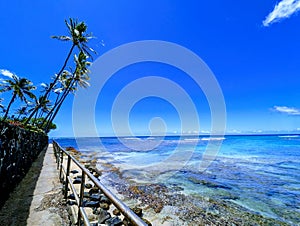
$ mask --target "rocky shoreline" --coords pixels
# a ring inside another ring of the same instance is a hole
[[[247,209],[229,200],[223,200],[216,198],[206,197],[199,195],[186,195],[183,188],[177,184],[167,185],[159,183],[138,183],[132,178],[126,178],[121,170],[112,164],[95,160],[96,153],[87,153],[83,154],[71,148],[68,148],[78,160],[95,175],[124,202],[133,209],[136,214],[146,218],[148,225],[240,225],[290,225],[284,222],[263,216]],[[106,202],[102,200],[103,196],[97,190],[96,197],[103,210],[93,208],[93,214],[106,218],[115,220],[117,216],[113,214],[114,210],[107,212],[109,209]],[[209,182],[204,180],[192,182],[196,183],[201,183],[210,186]],[[93,199],[89,196],[88,206]],[[103,220],[101,223],[110,223]],[[108,217],[109,214],[113,216]]]
[[[92,181],[85,177],[85,185],[83,202],[82,206],[83,206],[91,225],[107,225],[116,226],[121,225],[128,226],[132,225],[121,213],[112,203],[98,187]],[[88,161],[89,163],[82,159],[83,155],[76,150],[70,147],[65,149],[68,151],[92,173],[96,178],[100,179],[102,172],[97,169],[95,160]],[[67,200],[66,200],[71,221],[72,225],[77,225],[77,218],[78,208],[76,204],[76,198],[72,191],[69,188],[68,193]],[[82,182],[82,177],[80,171],[81,171],[75,164],[71,165],[70,177],[73,181],[73,184],[77,192],[80,190],[80,186]],[[135,214],[139,216],[146,224],[150,226],[152,225],[147,219],[143,218],[143,210],[136,206],[131,206],[131,208]]]

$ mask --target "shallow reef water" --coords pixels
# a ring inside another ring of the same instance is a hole
[[[146,137],[132,138],[87,138],[71,139],[61,138],[56,140],[63,146],[74,146],[82,152],[82,160],[88,162],[96,159],[96,166],[102,173],[101,180],[109,187],[115,190],[125,202],[131,203],[133,200],[156,218],[160,225],[181,225],[201,225],[205,224],[222,225],[230,223],[234,225],[300,225],[300,136],[280,136],[274,135],[272,136],[226,136],[216,157],[206,170],[199,170],[198,165],[202,160],[204,151],[209,141],[208,137],[155,137],[150,139]]]

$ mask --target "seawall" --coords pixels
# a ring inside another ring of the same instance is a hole
[[[0,195],[0,209],[8,198],[10,193],[16,186],[24,177],[28,171],[32,164],[39,154],[39,153],[47,148],[48,144],[48,136],[42,133],[31,132],[13,125],[7,124],[9,123],[0,122]]]

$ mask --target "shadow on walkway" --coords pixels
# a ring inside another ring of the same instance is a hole
[[[9,199],[8,199],[0,210],[0,225],[18,225],[22,226],[27,224],[26,222],[29,215],[30,206],[33,199],[33,195],[43,164],[44,156],[45,158],[46,149],[40,153],[38,157],[32,165],[26,175],[10,195]]]

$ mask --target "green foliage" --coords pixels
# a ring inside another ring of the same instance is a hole
[[[51,122],[49,126],[47,131],[44,130],[45,126],[49,123],[45,118],[35,118],[37,119],[32,119],[30,124],[26,124],[25,127],[30,128],[34,130],[37,129],[42,131],[46,133],[50,132],[50,130],[55,130],[57,128],[56,124],[55,124]]]
[[[63,35],[61,36],[52,36],[52,38],[57,39],[63,41],[72,41],[73,45],[77,46],[79,50],[90,57],[92,57],[92,53],[96,53],[95,50],[94,50],[87,45],[90,39],[94,38],[93,37],[91,33],[89,35],[87,32],[87,25],[83,22],[79,22],[75,19],[69,18],[69,21],[65,20],[65,23],[68,29],[69,34],[70,36]]]
[[[20,78],[16,75],[13,74],[9,79],[4,79],[0,85],[0,93],[5,92],[12,92],[12,97],[5,111],[5,113],[3,119],[4,121],[7,117],[10,109],[14,101],[18,98],[22,101],[26,103],[30,100],[27,98],[34,99],[35,99],[35,96],[31,91],[36,89],[32,82],[25,78]]]
[[[56,129],[57,128],[56,124],[52,123],[50,125],[48,130],[46,131],[43,130],[42,122],[44,121],[44,118],[40,118],[36,119],[36,121],[34,125],[32,120],[31,123],[27,124],[26,124],[23,122],[27,119],[26,118],[19,120],[21,119],[12,118],[8,118],[4,121],[11,125],[17,126],[24,129],[34,132],[40,133],[44,133],[46,134],[52,130]],[[0,117],[1,122],[3,118]],[[46,123],[48,123],[47,120]]]
[[[54,76],[52,81],[48,84],[44,83],[41,84],[41,95],[37,98],[31,91],[36,89],[32,82],[25,78],[20,78],[15,75],[9,76],[9,79],[3,80],[0,79],[0,93],[5,92],[11,92],[12,96],[6,108],[2,103],[4,99],[0,99],[0,108],[4,115],[0,120],[5,121],[29,130],[38,132],[43,131],[47,134],[51,129],[56,129],[56,125],[52,123],[69,93],[75,93],[79,87],[86,88],[89,86],[89,71],[88,67],[92,64],[88,60],[95,51],[88,46],[89,39],[93,38],[91,34],[87,33],[87,25],[83,22],[79,22],[75,19],[64,20],[68,30],[69,36],[64,35],[51,37],[63,41],[71,42],[72,44],[68,54],[59,72]],[[17,98],[26,106],[20,106],[16,113],[17,117],[9,114],[11,107]],[[69,62],[73,53],[74,55],[74,62]],[[66,70],[67,65],[70,69]]]

